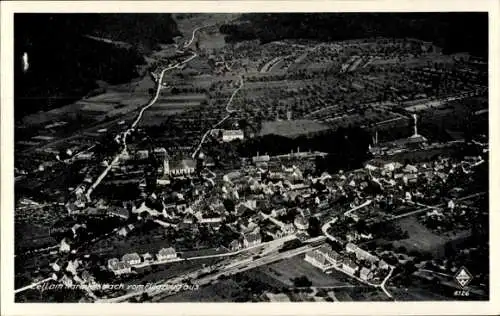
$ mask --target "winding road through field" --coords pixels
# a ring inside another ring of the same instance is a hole
[[[237,110],[233,109],[230,109],[230,106],[236,94],[243,88],[244,84],[243,77],[240,76],[240,84],[239,86],[232,94],[226,105],[225,109],[228,114],[224,117],[217,123],[208,130],[205,133],[202,137],[199,144],[194,151],[192,155],[193,160],[194,159],[201,148],[203,144],[206,140],[211,131],[219,126],[230,117],[231,114]]]
[[[87,201],[90,202],[91,200],[91,195],[93,191],[99,185],[109,172],[113,166],[117,164],[121,157],[127,154],[127,138],[135,129],[141,120],[145,111],[151,107],[157,101],[161,91],[163,79],[166,72],[180,67],[198,56],[197,54],[193,52],[192,56],[191,56],[183,61],[176,64],[163,69],[157,81],[157,86],[156,91],[154,96],[149,103],[144,106],[140,111],[137,117],[131,125],[122,135],[122,143],[123,147],[122,151],[117,154],[112,161],[89,188],[86,194]]]

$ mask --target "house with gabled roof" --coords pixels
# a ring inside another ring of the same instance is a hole
[[[132,266],[137,265],[141,263],[141,257],[136,253],[129,253],[122,256],[122,262],[126,262]]]
[[[322,253],[316,250],[312,250],[307,252],[304,258],[304,260],[308,262],[314,266],[324,270],[328,269],[331,265],[326,258]]]
[[[157,256],[158,260],[162,261],[165,260],[170,260],[175,259],[177,258],[177,254],[174,248],[172,247],[168,247],[170,248],[163,248],[158,252]]]
[[[255,231],[243,235],[243,244],[245,248],[253,246],[261,243],[261,236],[259,231]]]

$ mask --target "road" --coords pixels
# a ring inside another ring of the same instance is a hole
[[[366,201],[360,205],[357,206],[352,208],[344,213],[344,216],[348,216],[349,214],[366,206],[367,206],[372,203],[372,200],[368,200]]]
[[[192,35],[191,40],[184,44],[184,48],[188,48],[193,42],[195,37],[196,32],[200,30],[201,29],[209,27],[214,25],[215,24],[211,24],[209,25],[201,26],[196,28],[192,31]]]
[[[392,296],[385,287],[385,285],[388,280],[391,276],[394,270],[394,268],[395,267],[391,266],[390,271],[386,277],[384,279],[380,285],[380,287],[389,298],[393,298]]]
[[[174,262],[185,261],[190,261],[203,259],[218,258],[222,258],[234,256],[241,254],[260,247],[272,247],[272,249],[276,249],[280,247],[285,242],[296,238],[296,235],[290,235],[274,240],[264,243],[234,251],[219,254],[200,256],[184,258],[177,258],[172,260],[166,261],[157,261],[149,263],[143,263],[134,267],[140,268],[150,266],[166,264]]]
[[[122,151],[117,154],[112,161],[96,180],[89,188],[86,193],[87,201],[91,202],[91,195],[93,191],[101,182],[106,176],[112,168],[113,166],[117,164],[120,158],[127,153],[127,142],[126,144],[127,137],[136,127],[139,123],[143,116],[144,112],[152,106],[157,100],[160,94],[162,88],[162,84],[163,78],[166,72],[173,69],[178,68],[182,65],[190,61],[198,56],[195,52],[193,55],[183,61],[169,67],[163,69],[157,81],[157,88],[153,99],[141,109],[135,121],[131,124],[130,128],[125,131],[122,138],[123,146]]]
[[[206,284],[216,279],[224,274],[233,274],[248,270],[253,268],[300,254],[321,246],[306,245],[305,246],[280,253],[271,253],[259,259],[247,258],[228,262],[224,268],[219,273],[196,280],[197,285],[201,285]],[[151,296],[160,294],[166,290],[161,290],[158,288],[150,288],[145,291],[141,290],[134,291],[118,297],[98,300],[97,302],[107,303],[114,302],[122,302],[134,297],[141,295],[145,292]],[[188,279],[198,278],[199,270],[193,272],[181,275],[171,279],[166,280],[157,284],[164,285],[168,284],[172,285],[181,283]],[[243,249],[229,254],[232,255],[246,251],[253,248],[261,247],[262,244],[256,246]],[[311,241],[318,240],[317,239],[311,239]],[[213,255],[217,257],[222,255]],[[276,242],[277,241],[273,241],[269,243]]]
[[[338,219],[339,218],[335,217],[333,219],[326,223],[322,226],[322,231],[325,236],[327,236],[327,238],[333,241],[337,241],[337,239],[332,235],[328,233],[328,228],[329,230],[330,226],[334,224]]]
[[[322,226],[322,230],[323,234],[333,241],[337,241],[337,239],[332,235],[328,233],[328,228],[329,230],[330,226],[334,224],[338,219],[336,216],[329,221],[327,222]],[[350,213],[362,208],[372,203],[372,200],[368,200],[363,203],[350,209],[344,213],[344,216],[346,216],[350,214]]]
[[[230,106],[236,94],[243,88],[244,84],[243,78],[240,75],[240,84],[238,88],[233,92],[225,107],[226,111],[228,114],[217,123],[208,130],[205,133],[201,139],[199,144],[194,151],[192,155],[192,159],[195,159],[197,153],[198,153],[206,139],[212,130],[216,128],[221,125],[224,121],[228,119],[232,113],[236,111],[235,109],[230,109]]]
[[[212,275],[196,280],[195,283],[199,285],[206,285],[224,275],[228,276],[243,272],[260,266],[269,264],[278,261],[299,255],[300,254],[319,248],[322,245],[315,246],[309,245],[305,246],[280,253],[274,253],[264,257],[253,260],[250,262],[243,262],[238,265],[234,265],[230,268],[222,271],[216,274]]]
[[[29,289],[34,288],[37,286],[49,281],[53,280],[53,278],[51,277],[44,279],[37,282],[35,282],[31,284],[15,290],[14,293],[16,294],[25,291]]]
[[[276,65],[282,60],[286,57],[290,56],[292,55],[289,55],[285,56],[280,56],[276,57],[269,61],[261,68],[260,73],[263,73],[270,72],[273,68]]]

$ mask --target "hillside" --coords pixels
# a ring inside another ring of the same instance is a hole
[[[97,87],[98,80],[113,84],[126,82],[140,75],[135,67],[145,63],[143,56],[162,43],[169,43],[178,33],[175,22],[169,14],[16,14],[14,20],[15,94],[15,114],[16,120],[25,115],[67,104],[79,99]],[[23,72],[21,59],[24,52],[28,53],[29,68],[27,72]],[[90,37],[122,42],[130,45],[115,45],[109,42],[92,39]]]
[[[245,23],[234,25],[225,25],[221,27],[221,32],[227,34],[226,41],[235,42],[252,39],[258,39],[263,43],[288,38],[298,38],[331,41],[376,37],[415,38],[426,41],[430,41],[443,49],[445,53],[449,53],[466,51],[481,57],[487,57],[488,51],[488,13],[478,13],[465,12],[461,13],[319,13],[262,13],[243,14],[240,20]]]

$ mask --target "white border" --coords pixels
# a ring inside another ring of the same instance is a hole
[[[2,315],[87,315],[91,313],[117,315],[145,315],[168,314],[197,315],[335,315],[363,314],[378,315],[394,314],[417,315],[458,315],[500,314],[499,297],[499,274],[496,265],[499,252],[499,233],[498,229],[499,217],[498,203],[493,199],[498,193],[499,175],[498,168],[500,160],[494,151],[498,145],[499,128],[494,123],[498,117],[499,93],[500,89],[498,75],[500,50],[499,45],[500,34],[498,21],[499,1],[491,0],[472,1],[468,0],[402,0],[386,1],[364,0],[340,1],[313,1],[116,1],[35,1],[29,2],[5,1],[1,2],[1,110],[0,120],[1,152],[1,196],[1,280]],[[459,11],[488,11],[490,24],[490,45],[489,56],[490,78],[490,171],[490,302],[390,302],[378,303],[358,302],[332,303],[223,303],[128,304],[14,304],[13,283],[14,268],[13,259],[14,222],[13,209],[13,132],[14,128],[13,113],[13,12],[279,12],[281,11],[294,12],[393,12],[415,11],[434,12]]]

